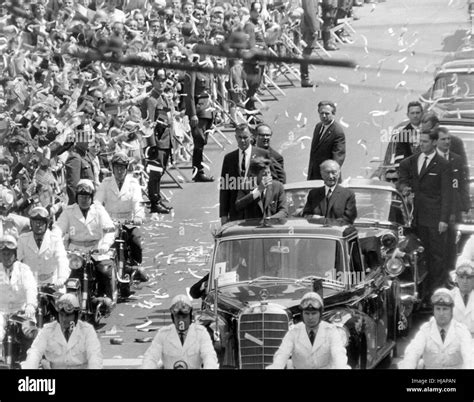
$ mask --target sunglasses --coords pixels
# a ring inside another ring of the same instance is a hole
[[[398,182],[399,179],[397,178],[386,178],[385,181],[390,182]]]

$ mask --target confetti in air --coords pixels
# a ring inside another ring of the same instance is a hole
[[[409,67],[409,65],[405,65],[404,70],[403,69],[402,74],[405,74]]]
[[[343,120],[342,116],[339,121],[339,122],[344,128],[348,128],[349,126],[349,124],[343,121]]]
[[[358,140],[357,144],[361,146],[364,150],[366,155],[368,154],[366,143],[366,140],[362,139]]]
[[[349,86],[345,84],[341,83],[339,84],[343,89],[343,93],[345,94],[349,93]]]
[[[376,110],[372,110],[374,111],[370,111],[369,114],[374,117],[383,116],[389,113],[389,111],[388,110],[382,111]]]
[[[400,81],[395,87],[395,88],[404,87],[406,85],[406,81]]]
[[[332,77],[328,77],[329,80],[333,82],[334,82],[338,81],[336,79]]]

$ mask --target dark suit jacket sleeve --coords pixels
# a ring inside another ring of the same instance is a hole
[[[406,187],[412,187],[413,189],[412,178],[412,174],[410,162],[411,162],[411,158],[408,158],[403,160],[400,164],[399,169],[399,190],[402,191]]]
[[[349,190],[350,194],[346,203],[346,205],[343,218],[341,218],[344,223],[353,224],[357,216],[357,212],[355,194],[353,191]]]
[[[320,129],[320,123],[318,123],[315,127],[313,134],[310,151],[309,159],[308,174],[307,178],[310,180],[312,179],[312,174],[313,170],[315,167],[313,166],[315,162],[313,156],[315,152],[316,144],[316,133],[318,133]],[[319,166],[315,168],[319,169]]]
[[[316,195],[317,197],[316,189],[313,189],[309,192],[306,203],[303,209],[302,216],[308,215],[312,215],[314,214],[314,210],[316,206],[315,203]]]
[[[341,130],[337,130],[336,137],[334,140],[332,150],[333,160],[335,160],[342,167],[343,164],[345,159],[345,135],[343,131]]]
[[[246,207],[254,202],[254,200],[252,192],[241,190],[238,191],[238,193],[237,198],[235,206],[238,211],[245,209]]]
[[[275,186],[274,190],[277,189],[278,193],[277,207],[277,211],[273,216],[272,214],[271,218],[277,218],[279,219],[288,217],[288,209],[286,197],[283,187],[282,183],[277,183],[277,186]]]
[[[271,163],[271,167],[272,177],[276,180],[283,184],[286,183],[286,174],[284,170],[283,165],[278,162],[273,156],[270,157]]]
[[[65,177],[67,189],[67,194],[69,198],[69,204],[74,203],[75,201],[75,188],[80,179],[81,171],[81,157],[75,154],[71,154],[66,161],[65,166],[66,170],[65,173]]]
[[[201,298],[204,294],[205,292],[201,289],[201,285],[209,280],[209,273],[207,273],[203,278],[198,281],[198,282],[191,286],[189,294],[190,294],[192,298],[197,299]]]
[[[451,203],[453,200],[452,178],[450,165],[446,162],[447,163],[443,163],[441,173],[441,209],[440,222],[448,223],[451,211]]]
[[[229,177],[228,168],[229,162],[229,158],[227,154],[223,161],[221,174],[219,186],[220,186],[219,195],[219,200],[220,204],[219,209],[219,217],[228,217],[230,209],[230,190],[226,188],[227,185],[226,176]]]

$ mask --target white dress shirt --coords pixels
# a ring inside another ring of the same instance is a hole
[[[252,145],[248,145],[250,146],[244,151],[242,151],[239,147],[239,172],[241,171],[241,167],[242,163],[243,153],[245,153],[245,173],[244,177],[246,177],[247,176],[250,163],[250,161],[252,153]]]
[[[432,153],[428,155],[424,153],[421,153],[418,159],[418,166],[417,164],[418,170],[419,175],[420,173],[426,157],[428,157],[427,163],[426,167],[428,167],[436,154],[436,152],[432,152]]]
[[[449,149],[447,152],[443,152],[437,148],[437,153],[443,158],[449,161]]]

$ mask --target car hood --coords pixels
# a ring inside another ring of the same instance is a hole
[[[219,305],[225,305],[226,309],[239,311],[253,303],[265,300],[270,303],[278,304],[286,308],[290,308],[298,305],[303,295],[311,290],[311,284],[308,280],[303,284],[291,279],[286,280],[259,280],[251,282],[243,282],[219,288]],[[323,295],[325,300],[330,301],[345,290],[326,285],[323,281]]]

